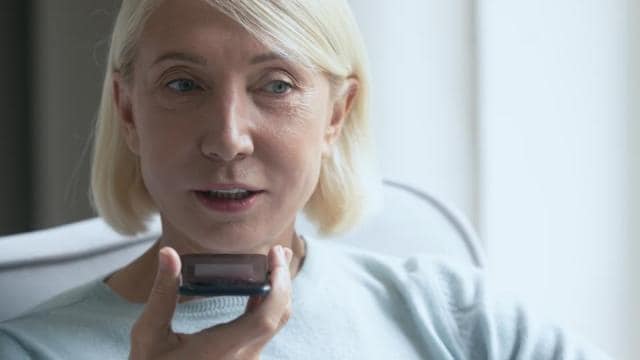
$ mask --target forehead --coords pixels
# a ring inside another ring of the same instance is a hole
[[[211,5],[202,0],[163,0],[151,14],[146,22],[138,42],[138,53],[141,61],[146,62],[152,61],[165,54],[175,52],[195,53],[209,56],[220,57],[230,61],[241,61],[260,53],[269,52],[269,48],[259,41],[239,24],[220,12]]]

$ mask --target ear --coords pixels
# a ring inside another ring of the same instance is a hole
[[[139,139],[136,124],[133,116],[132,105],[131,88],[130,86],[119,72],[113,72],[112,75],[113,99],[116,110],[120,128],[129,148],[134,154],[139,155]]]
[[[332,146],[338,139],[345,121],[349,115],[355,99],[359,90],[359,83],[357,79],[349,76],[344,82],[342,86],[339,90],[334,100],[332,113],[330,122],[325,130],[323,152],[322,150],[323,156],[330,156]]]

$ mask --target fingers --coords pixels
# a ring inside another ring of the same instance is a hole
[[[269,254],[271,291],[266,296],[261,298],[253,297],[249,299],[246,312],[238,318],[230,322],[204,331],[198,335],[203,343],[211,343],[210,332],[222,331],[228,339],[234,339],[233,343],[228,346],[242,348],[247,346],[258,347],[264,346],[289,319],[291,312],[291,278],[289,270],[289,266],[292,256],[291,250],[277,245],[270,250]]]
[[[158,269],[152,290],[142,313],[134,325],[131,334],[131,358],[157,358],[159,354],[167,354],[171,351],[176,357],[180,354],[210,354],[212,358],[253,358],[258,356],[265,345],[289,319],[291,312],[291,276],[289,270],[292,254],[291,249],[285,249],[278,245],[269,250],[269,258],[271,290],[265,297],[254,297],[250,299],[245,313],[234,321],[207,329],[193,335],[176,334],[171,331],[171,320],[177,304],[181,264],[178,254],[171,247],[164,247],[158,253]]]
[[[291,250],[278,246],[271,249],[269,254],[271,291],[267,296],[263,298],[260,304],[251,309],[251,311],[238,318],[237,322],[240,327],[252,337],[270,339],[287,321],[290,315],[291,309],[291,278],[289,269],[289,265],[291,257]],[[288,259],[287,252],[289,253]]]
[[[274,332],[286,323],[290,314],[291,302],[291,277],[289,267],[291,256],[287,260],[287,251],[290,255],[292,250],[277,246],[271,249],[269,256],[269,260],[271,272],[270,278],[271,286],[271,291],[253,311],[247,315],[246,319],[247,323],[253,323],[258,322],[258,326],[253,327],[259,331],[267,333]],[[258,332],[257,336],[261,335]]]
[[[250,297],[248,301],[246,306],[245,313],[253,312],[263,301],[266,296],[256,295]],[[289,267],[292,259],[292,250],[289,248],[283,248],[285,253],[286,262]],[[274,270],[275,266],[270,263],[272,258],[268,258],[270,259],[269,268]]]
[[[254,295],[249,298],[249,299],[246,305],[245,312],[246,313],[252,312],[261,304],[264,299],[264,296],[260,295]]]
[[[178,298],[178,294],[177,289],[179,284],[181,264],[180,259],[175,250],[169,247],[164,247],[159,251],[158,258],[158,268],[153,287],[151,290],[142,314],[138,320],[136,326],[143,332],[149,334],[167,335],[170,330],[171,322]]]

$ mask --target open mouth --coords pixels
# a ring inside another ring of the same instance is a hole
[[[258,196],[265,191],[232,190],[216,190],[214,191],[194,191],[196,197],[206,208],[220,212],[236,212],[250,209],[255,204]]]
[[[259,193],[259,191],[237,190],[217,190],[215,191],[196,191],[197,195],[210,199],[225,199],[240,200],[248,198],[254,194]]]

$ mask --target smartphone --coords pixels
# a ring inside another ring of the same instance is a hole
[[[182,282],[179,288],[180,295],[197,296],[223,296],[238,295],[242,296],[261,295],[266,295],[271,289],[266,255],[258,254],[189,254],[181,255],[182,267]]]

